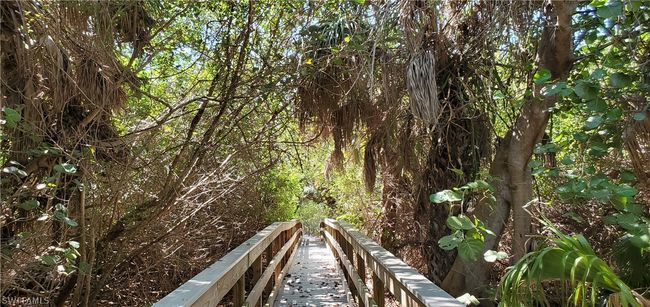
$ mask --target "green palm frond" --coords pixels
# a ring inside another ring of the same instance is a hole
[[[568,299],[565,305],[578,306],[596,306],[597,299],[606,293],[611,293],[612,301],[616,301],[615,306],[640,306],[632,291],[602,259],[597,256],[588,241],[581,235],[570,236],[563,233],[547,221],[542,221],[553,234],[548,240],[548,244],[533,252],[526,255],[510,268],[500,282],[498,292],[501,306],[526,306],[535,305],[550,306],[541,283],[548,281],[558,280],[563,283],[568,282],[572,290],[564,297]]]

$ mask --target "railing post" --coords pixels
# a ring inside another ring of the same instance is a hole
[[[364,282],[365,284],[366,276],[366,269],[365,262],[362,256],[360,256],[362,255],[357,253],[356,256],[358,272],[360,276]]]
[[[270,245],[266,248],[265,253],[266,263],[267,269],[268,269],[274,256],[273,249],[274,241],[272,241]],[[268,282],[264,289],[262,297],[266,297],[269,295],[274,284],[274,278],[271,278]]]
[[[286,244],[287,240],[287,235],[288,231],[283,231],[280,236],[281,238],[279,243],[279,249],[280,249]],[[282,257],[281,262],[281,268],[283,269],[285,267],[286,263],[287,256],[286,255]]]
[[[376,272],[373,272],[372,276],[373,288],[373,298],[376,303],[377,303],[378,307],[384,307],[385,303],[385,299],[384,296],[385,292],[385,288],[384,284],[381,279],[377,276]]]
[[[280,274],[282,263],[282,259],[280,259],[279,262],[274,264],[275,268],[274,267],[273,284],[275,286],[277,279]],[[272,244],[273,248],[273,254],[275,257],[275,255],[281,247],[280,240],[281,242],[282,233],[278,235],[278,236],[273,242]]]
[[[260,256],[256,258],[252,264],[252,279],[251,284],[254,285],[258,282],[262,274],[263,270],[262,260],[262,256],[260,254]],[[262,302],[262,301],[261,297],[259,301],[255,303],[255,306],[250,306],[253,307],[261,306]]]
[[[365,262],[362,256],[358,253],[354,253],[354,251],[351,252],[356,255],[357,269],[358,274],[360,277],[364,285],[366,284],[366,271]],[[362,296],[363,294],[361,289],[357,290],[359,298],[359,302],[360,306],[363,301]]]
[[[233,287],[232,292],[233,290],[233,305],[238,307],[243,305],[245,301],[245,274],[238,279],[238,280]]]

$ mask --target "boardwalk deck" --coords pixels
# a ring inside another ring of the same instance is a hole
[[[460,307],[464,305],[412,268],[350,225],[342,221],[327,219],[321,222],[321,233],[323,237],[303,236],[302,225],[299,221],[277,222],[268,226],[156,303],[153,307],[208,306],[218,306],[226,296],[233,306],[309,306],[346,307],[352,306],[375,307],[385,307],[385,293],[390,293],[402,306],[443,307]]]
[[[332,253],[321,239],[306,235],[303,238],[303,243],[298,247],[293,264],[289,272],[283,281],[283,287],[278,297],[275,302],[274,306],[349,306],[348,301],[348,288],[338,269],[336,261]]]

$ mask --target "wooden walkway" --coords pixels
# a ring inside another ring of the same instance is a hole
[[[405,307],[459,307],[464,305],[375,242],[345,222],[327,219],[321,222],[321,237],[304,236],[301,222],[295,221],[274,223],[258,233],[153,305],[157,307],[200,306],[270,307],[275,306],[341,306],[382,307],[387,306],[385,296],[389,292],[393,300]]]
[[[275,302],[274,306],[349,306],[348,301],[348,296],[349,290],[345,281],[342,277],[335,258],[331,251],[327,247],[324,241],[319,238],[308,235],[304,235],[301,243],[296,251],[296,255],[292,266],[283,281],[283,286]]]

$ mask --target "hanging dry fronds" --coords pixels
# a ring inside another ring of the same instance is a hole
[[[406,45],[409,51],[413,52],[417,52],[422,45],[425,31],[422,26],[427,19],[423,9],[426,7],[426,1],[420,0],[402,0],[399,5],[400,7],[400,23],[404,31]]]
[[[375,146],[376,144],[375,138],[371,137],[368,141],[365,147],[364,154],[364,162],[363,167],[365,187],[367,192],[370,193],[374,190],[376,182],[377,166],[376,155],[377,155]]]
[[[437,94],[437,90],[435,66],[435,60],[431,51],[425,51],[413,57],[407,68],[407,87],[410,98],[410,105],[412,113],[418,118],[424,121],[427,126],[436,126],[440,112],[440,106]]]

